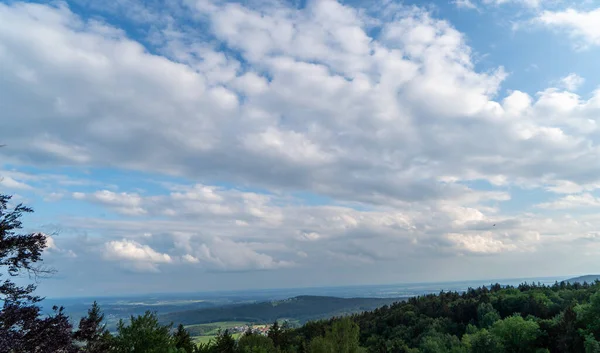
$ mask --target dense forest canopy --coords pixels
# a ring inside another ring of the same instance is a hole
[[[195,345],[182,324],[175,330],[158,322],[156,315],[149,312],[139,317],[132,317],[129,324],[121,323],[115,336],[96,334],[97,340],[113,348],[106,352],[154,352],[151,347],[163,347],[155,352],[249,353],[359,353],[402,353],[494,353],[565,352],[600,353],[600,282],[589,284],[561,282],[550,286],[538,284],[523,284],[517,287],[496,285],[468,290],[464,293],[450,292],[415,297],[370,311],[348,316],[310,322],[296,329],[274,323],[265,337],[249,330],[237,340],[228,331],[223,331],[211,343]]]

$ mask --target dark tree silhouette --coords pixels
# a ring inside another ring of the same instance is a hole
[[[17,276],[22,273],[26,273],[35,278],[49,272],[38,265],[42,260],[42,253],[47,245],[45,235],[41,233],[19,234],[22,227],[21,217],[26,213],[32,213],[32,209],[21,204],[10,207],[11,196],[0,194],[0,275],[9,275],[0,285],[0,299],[2,306],[0,313],[0,352],[20,353],[47,352],[71,352],[75,351],[71,336],[71,326],[62,308],[54,307],[54,315],[43,317],[38,303],[43,299],[33,294],[36,286],[32,284],[22,287],[15,284],[10,278]]]
[[[174,343],[176,348],[181,349],[187,353],[194,353],[194,344],[189,333],[182,324],[179,324],[173,336]]]
[[[73,334],[74,339],[82,344],[84,352],[89,353],[101,353],[108,352],[111,348],[112,337],[103,322],[104,320],[104,315],[101,311],[96,301],[94,301],[86,316],[80,319],[78,330]]]

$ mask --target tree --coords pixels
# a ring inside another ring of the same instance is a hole
[[[308,346],[308,353],[336,353],[336,351],[331,341],[321,336],[319,336],[312,339]]]
[[[501,319],[499,314],[490,303],[483,303],[478,306],[477,311],[477,315],[478,319],[479,327],[484,328],[489,328],[497,321]]]
[[[308,346],[308,353],[357,353],[365,351],[359,346],[359,326],[349,318],[347,318],[336,319],[333,323],[330,329],[327,330],[324,336],[317,336],[311,340]]]
[[[81,342],[83,345],[83,351],[87,353],[103,353],[110,350],[112,337],[103,322],[104,320],[104,315],[101,311],[99,306],[95,300],[86,317],[80,318],[78,329],[73,336],[75,340]]]
[[[435,332],[424,337],[421,343],[420,348],[420,352],[427,353],[466,353],[465,347],[461,343],[456,336]]]
[[[229,330],[220,331],[215,340],[215,343],[213,347],[212,352],[217,353],[235,353],[236,349],[236,341],[229,332]]]
[[[590,334],[585,337],[584,348],[585,346],[585,353],[600,353],[600,342],[599,342],[595,339],[593,335]]]
[[[356,353],[360,351],[359,346],[359,329],[358,325],[348,318],[343,318],[334,322],[330,331],[324,336],[331,342],[337,353]]]
[[[507,352],[522,353],[527,353],[535,351],[535,343],[540,333],[539,326],[536,322],[523,319],[520,315],[516,315],[497,321],[492,327],[491,332],[498,337],[499,337]]]
[[[114,339],[115,353],[163,353],[176,351],[175,345],[170,334],[171,325],[164,326],[159,324],[158,319],[155,313],[148,311],[145,314],[137,317],[131,316],[130,320],[130,324],[126,326],[123,320],[120,320],[117,326],[117,334]]]
[[[182,350],[186,353],[194,353],[194,343],[193,343],[189,333],[181,323],[177,328],[177,329],[173,336],[173,339],[175,347]]]
[[[238,353],[273,353],[278,352],[273,342],[270,338],[261,335],[253,334],[246,334],[238,340]]]
[[[583,341],[577,326],[577,315],[574,310],[574,306],[570,305],[560,316],[558,324],[558,329],[556,342],[556,346],[559,351],[566,353],[576,351],[582,351]]]
[[[503,353],[504,349],[501,342],[499,338],[492,334],[486,329],[482,329],[472,334],[467,334],[463,336],[463,342],[467,348],[470,353]]]
[[[282,339],[283,334],[282,330],[277,321],[275,321],[268,330],[267,335],[273,342],[275,346],[276,347],[280,347]]]
[[[33,294],[37,286],[32,284],[22,287],[17,286],[10,278],[25,272],[35,279],[39,276],[49,272],[37,264],[42,261],[42,254],[47,245],[47,236],[41,233],[19,234],[22,227],[21,217],[25,214],[33,212],[32,209],[21,204],[10,207],[11,196],[0,194],[0,276],[4,273],[10,276],[0,284],[0,300],[2,307],[0,314],[0,352],[26,353],[41,352],[72,352],[77,351],[72,341],[71,333],[72,327],[63,311],[63,307],[53,307],[54,314],[46,317],[41,317],[41,310],[38,303],[43,299]]]

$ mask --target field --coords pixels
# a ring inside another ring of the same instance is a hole
[[[190,325],[184,327],[189,331],[195,343],[207,343],[215,338],[220,330],[224,330],[247,325],[247,322],[235,321],[225,321],[221,322],[218,322],[202,324]],[[237,340],[244,332],[236,332],[231,335]],[[259,327],[265,325],[254,325],[254,327]]]

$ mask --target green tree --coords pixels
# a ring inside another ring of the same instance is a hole
[[[137,317],[131,316],[129,325],[125,325],[124,321],[120,320],[117,326],[117,334],[114,339],[115,349],[115,353],[163,353],[176,351],[176,347],[170,334],[171,325],[160,325],[157,317],[155,313],[148,311],[145,314]]]
[[[236,342],[228,330],[223,330],[225,331],[220,331],[216,338],[215,337],[215,342],[212,349],[212,352],[217,353],[236,353]]]
[[[501,318],[497,310],[495,310],[493,306],[489,303],[483,303],[478,306],[477,311],[477,315],[479,327],[484,328],[489,328],[497,321],[501,319]]]
[[[194,353],[194,344],[189,333],[182,324],[179,324],[176,331],[173,335],[173,342],[176,348],[182,350],[186,353]]]
[[[422,340],[420,346],[420,352],[425,353],[466,353],[466,349],[456,336],[454,336],[447,334],[443,334],[438,332],[434,332],[425,336]]]
[[[504,353],[504,348],[499,338],[491,333],[486,329],[482,329],[474,333],[464,335],[462,340],[464,344],[467,348],[470,353]]]
[[[516,353],[527,353],[535,351],[535,344],[538,337],[541,333],[538,325],[536,322],[523,319],[520,315],[516,315],[497,321],[492,327],[491,332],[498,337],[499,337],[507,352]]]
[[[99,306],[95,300],[86,316],[80,319],[78,329],[73,336],[75,340],[83,344],[83,351],[87,353],[103,353],[108,352],[111,348],[112,337],[104,324],[104,315],[101,311]]]
[[[327,330],[324,336],[318,336],[312,339],[308,346],[308,353],[325,353],[329,352],[334,353],[357,353],[365,351],[359,346],[359,326],[349,318],[342,318],[334,321],[330,329]]]
[[[558,323],[558,331],[556,335],[556,348],[561,352],[567,353],[577,351],[582,351],[583,341],[578,328],[577,315],[574,310],[574,306],[570,305],[560,316]]]
[[[283,332],[277,321],[275,321],[268,330],[267,335],[272,341],[274,343],[275,347],[280,347],[282,342],[283,334]]]
[[[348,318],[342,318],[334,322],[330,331],[325,336],[331,343],[337,353],[356,353],[360,351],[359,346],[359,329],[358,325]]]
[[[317,336],[311,340],[308,346],[308,353],[337,353],[333,345],[332,341],[321,336]]]
[[[277,351],[273,342],[270,338],[265,336],[254,334],[246,334],[240,338],[238,342],[238,353],[276,353]]]
[[[585,353],[600,353],[600,342],[599,342],[590,334],[588,334],[585,338],[584,346],[585,348]]]

